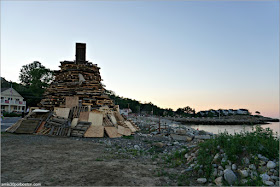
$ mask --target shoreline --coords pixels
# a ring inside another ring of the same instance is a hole
[[[237,117],[225,117],[218,119],[220,118],[176,118],[168,117],[164,119],[174,120],[183,124],[190,124],[188,123],[199,125],[248,125],[265,124],[269,124],[269,122],[279,122],[279,119],[264,117],[243,116],[239,116]]]

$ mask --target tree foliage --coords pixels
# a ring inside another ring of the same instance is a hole
[[[45,90],[52,81],[54,78],[53,71],[52,71],[44,66],[39,62],[37,61],[33,61],[35,62],[22,66],[20,73],[19,78],[21,82],[20,86],[15,83],[14,88],[26,99],[28,107],[29,106],[37,106],[37,105],[40,101]]]
[[[50,84],[53,79],[53,71],[52,71],[44,66],[39,62],[37,61],[33,61],[35,62],[22,66],[22,69],[21,67],[19,78],[21,82],[24,86],[30,87],[45,88]]]

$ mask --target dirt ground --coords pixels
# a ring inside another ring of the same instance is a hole
[[[41,183],[42,186],[104,186],[149,186],[166,185],[166,177],[157,177],[155,171],[159,167],[150,160],[118,158],[114,158],[112,151],[108,151],[105,145],[89,141],[77,141],[79,139],[30,135],[20,135],[4,133],[1,136],[1,182]]]

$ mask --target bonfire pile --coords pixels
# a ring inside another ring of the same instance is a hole
[[[104,131],[110,138],[119,137],[123,135],[128,136],[139,130],[139,128],[131,121],[124,116],[120,114],[118,106],[113,104],[113,101],[105,93],[105,89],[101,82],[102,81],[99,70],[100,69],[97,65],[87,61],[85,61],[85,44],[76,43],[76,61],[65,61],[61,62],[60,70],[55,72],[55,79],[51,85],[46,89],[44,96],[39,105],[41,109],[36,109],[31,112],[25,117],[6,130],[7,132],[22,133],[35,133],[45,135],[70,136],[85,137],[104,137]]]

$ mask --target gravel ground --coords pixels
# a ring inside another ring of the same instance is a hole
[[[172,140],[167,137],[157,136],[151,136],[139,133],[131,137],[111,139],[107,138],[66,138],[45,136],[33,135],[22,135],[6,133],[2,133],[1,150],[1,177],[2,183],[11,182],[34,183],[39,183],[49,186],[89,186],[132,186],[139,185],[143,186],[168,185],[177,185],[177,178],[172,178],[167,175],[159,174],[166,166],[169,173],[174,174],[171,176],[179,176],[187,167],[183,165],[176,167],[168,167],[168,163],[164,162],[163,156],[187,147],[195,147],[194,142],[190,143],[180,143]],[[163,147],[152,146],[159,141]],[[190,178],[190,184],[195,185]],[[155,149],[156,147],[156,152],[148,152]]]

